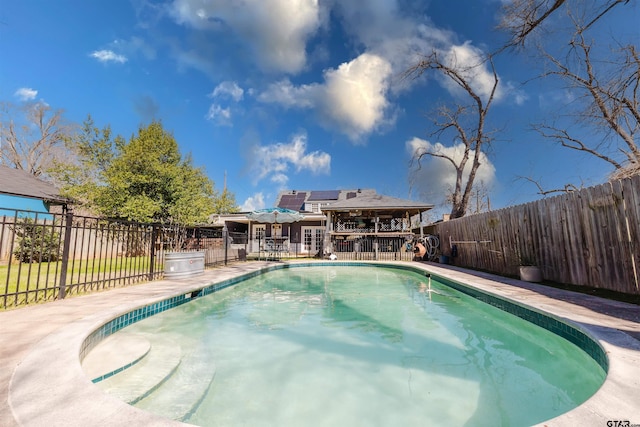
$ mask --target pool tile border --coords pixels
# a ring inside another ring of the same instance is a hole
[[[5,314],[7,332],[1,340],[5,346],[5,358],[10,366],[0,379],[8,404],[0,409],[0,415],[3,425],[18,426],[56,425],[75,426],[95,425],[116,426],[126,425],[183,426],[187,424],[160,417],[128,405],[107,395],[99,388],[91,385],[79,362],[79,355],[82,344],[90,335],[121,315],[175,297],[186,296],[187,301],[214,290],[222,288],[249,277],[285,267],[295,267],[297,260],[277,263],[270,262],[244,263],[206,272],[202,277],[171,281],[160,280],[143,286],[111,290],[108,298],[100,294],[84,296]],[[578,425],[606,425],[608,421],[626,419],[637,424],[640,405],[635,397],[640,387],[640,325],[635,306],[566,291],[557,291],[537,285],[447,265],[396,261],[389,262],[360,260],[356,262],[304,260],[300,265],[374,265],[415,270],[422,274],[448,278],[469,288],[493,295],[545,314],[572,328],[584,331],[606,350],[609,360],[609,367],[604,384],[591,398],[573,410],[545,422],[539,426],[571,427]],[[57,315],[55,323],[42,320]]]
[[[84,360],[85,356],[99,343],[106,338],[116,332],[130,325],[154,315],[179,306],[191,301],[197,298],[208,295],[233,285],[239,282],[259,275],[271,270],[272,268],[260,270],[229,279],[216,283],[153,303],[140,307],[118,316],[104,324],[90,334],[82,343],[80,353],[80,361]],[[134,365],[138,361],[134,361],[126,365],[93,380],[93,382],[98,382],[110,377]],[[276,269],[280,267],[276,265]]]
[[[569,341],[583,350],[602,367],[606,373],[609,369],[609,361],[606,352],[596,339],[575,325],[562,321],[551,314],[540,311],[508,299],[491,294],[484,290],[479,290],[420,268],[409,266],[372,263],[344,262],[320,262],[306,265],[328,266],[374,266],[411,271],[420,274],[430,274],[441,283],[485,303],[507,312],[545,329]],[[292,264],[288,267],[294,267],[300,264]]]
[[[492,294],[484,290],[479,290],[420,268],[411,266],[365,262],[337,261],[326,262],[319,261],[302,263],[280,264],[271,266],[236,277],[215,283],[132,310],[109,321],[94,331],[83,341],[80,352],[81,361],[97,344],[110,335],[125,327],[154,315],[186,303],[194,299],[211,294],[240,282],[274,270],[314,266],[318,267],[329,266],[370,266],[404,270],[422,274],[430,274],[441,283],[485,303],[507,312],[545,329],[567,340],[582,349],[603,368],[606,373],[609,369],[609,360],[605,351],[596,339],[575,325],[563,321],[548,313],[543,312],[513,301]],[[111,372],[105,374],[100,377],[93,379],[94,383],[108,378],[134,365],[138,359]]]

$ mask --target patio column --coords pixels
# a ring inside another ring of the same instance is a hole
[[[333,228],[332,221],[332,215],[331,211],[326,211],[326,220],[324,238],[324,242],[323,246],[325,249],[325,253],[333,253],[334,249],[331,244],[331,236],[330,234]]]
[[[374,244],[375,260],[379,260],[379,251],[378,232],[379,220],[378,213],[374,211]]]

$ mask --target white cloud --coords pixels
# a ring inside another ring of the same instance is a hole
[[[511,82],[507,82],[504,86],[505,96],[510,97],[516,105],[521,106],[525,104],[525,102],[529,100],[529,95],[523,90],[518,88],[515,84]]]
[[[171,10],[173,16],[178,23],[185,24],[198,29],[224,32],[227,37],[230,31],[249,46],[258,62],[265,69],[293,73],[301,71],[307,64],[306,42],[321,26],[324,18],[318,0],[245,0],[241,2],[234,0],[174,0]]]
[[[538,100],[539,108],[543,110],[557,108],[561,105],[566,105],[574,102],[576,98],[575,93],[569,90],[565,89],[557,89],[541,93],[538,96]]]
[[[420,166],[414,165],[410,171],[410,177],[414,190],[425,200],[431,203],[438,204],[444,203],[447,195],[451,193],[455,185],[456,171],[452,163],[443,158],[428,156],[424,156],[421,161]],[[406,148],[409,155],[413,157],[417,153],[423,153],[429,151],[446,155],[458,161],[462,158],[464,149],[463,143],[448,147],[440,143],[434,143],[415,137],[406,142]],[[480,160],[481,164],[477,171],[475,182],[477,186],[481,182],[486,187],[490,187],[495,181],[495,167],[484,153],[481,153]],[[466,183],[471,167],[470,160],[464,170],[463,179]],[[470,155],[474,156],[476,152],[472,151]]]
[[[243,99],[244,90],[238,86],[236,82],[230,81],[224,81],[217,86],[213,91],[210,96],[213,98],[217,98],[219,97],[224,98],[228,97],[232,99],[237,102]]]
[[[205,117],[207,120],[214,121],[220,125],[231,126],[232,124],[231,117],[232,119],[232,114],[230,108],[223,108],[217,104],[212,104],[209,109]]]
[[[495,80],[489,64],[485,61],[486,56],[482,50],[473,45],[468,41],[461,45],[453,45],[443,52],[443,62],[448,66],[456,70],[469,84],[474,91],[482,98],[486,100],[490,96]],[[460,93],[461,88],[448,77],[441,76],[441,81],[444,87],[448,89],[452,94]],[[499,84],[494,97],[497,100],[502,98],[504,92]]]
[[[238,86],[236,82],[230,81],[226,81],[219,84],[208,96],[215,99],[231,99],[237,102],[243,99],[244,93],[243,89]],[[213,103],[210,107],[206,115],[206,119],[217,122],[218,125],[232,126],[232,112],[231,107],[223,108],[219,103]]]
[[[201,72],[206,75],[211,76],[216,75],[216,64],[212,62],[210,57],[207,56],[206,51],[199,49],[185,49],[178,43],[174,41],[169,42],[169,43],[172,54],[180,71],[184,71],[192,68]]]
[[[263,193],[259,192],[254,194],[255,195],[249,197],[244,201],[240,207],[240,210],[244,212],[248,212],[256,210],[265,208],[265,202]]]
[[[127,55],[118,55],[125,57],[125,61],[127,56],[134,56],[140,54],[150,61],[156,59],[157,53],[155,48],[149,44],[142,38],[133,36],[130,40],[119,39],[114,41],[109,46],[120,52],[123,52]]]
[[[392,70],[390,64],[380,56],[364,53],[350,62],[341,64],[337,69],[330,69],[324,72],[324,83],[296,86],[286,79],[272,85],[257,98],[263,102],[276,103],[288,108],[311,108],[315,109],[325,126],[331,129],[336,129],[345,134],[355,141],[374,130],[387,120],[385,113],[389,105],[387,97]]]
[[[364,46],[366,51],[381,56],[392,65],[393,73],[398,75],[402,73],[414,64],[416,52],[424,53],[429,52],[436,47],[450,46],[455,36],[452,32],[435,27],[431,22],[427,14],[428,6],[427,2],[403,2],[401,7],[398,0],[371,0],[364,2],[344,1],[335,3],[335,12],[343,22],[343,30],[354,39],[354,44]],[[399,86],[407,86],[407,82],[402,79],[397,79],[392,83]]]
[[[493,84],[493,75],[488,64],[484,61],[486,54],[470,42],[456,44],[457,35],[451,31],[436,27],[428,16],[428,2],[402,2],[398,0],[372,0],[365,2],[336,2],[334,9],[343,21],[343,28],[354,40],[355,44],[364,46],[367,51],[383,58],[391,64],[394,75],[400,75],[420,60],[417,55],[426,55],[435,50],[440,53],[442,59],[460,70],[464,70],[464,74],[478,93],[486,99],[490,92]],[[514,84],[500,81],[495,97],[496,101],[509,98],[517,105],[522,105],[528,98],[523,91],[514,89]],[[389,91],[393,94],[407,90],[417,83],[413,80],[396,78],[391,83]],[[459,94],[461,89],[451,81],[439,75],[440,84],[453,94]]]
[[[325,152],[317,151],[307,153],[307,135],[301,132],[300,134],[294,135],[289,143],[279,143],[264,146],[256,145],[252,148],[252,152],[250,157],[253,162],[252,169],[254,184],[262,180],[267,179],[281,186],[285,186],[288,181],[288,175],[292,169],[297,173],[304,171],[308,171],[314,174],[328,174],[330,170],[331,156]]]
[[[125,56],[117,54],[111,50],[99,50],[91,53],[90,56],[96,59],[101,62],[105,63],[110,62],[123,63],[127,61],[127,59]]]
[[[15,96],[22,101],[29,101],[35,99],[38,93],[38,91],[31,88],[20,88],[14,93],[14,97]]]
[[[291,83],[289,79],[284,79],[280,81],[272,84],[263,92],[258,95],[258,100],[265,103],[273,103],[278,104],[286,108],[312,108],[318,104],[323,88],[321,84],[314,84],[295,86]]]
[[[325,88],[322,109],[322,115],[340,127],[350,138],[355,139],[373,130],[383,121],[385,109],[389,106],[386,95],[389,85],[389,79],[391,72],[391,66],[387,61],[377,55],[363,54],[350,62],[341,64],[337,70],[330,70],[325,73]]]

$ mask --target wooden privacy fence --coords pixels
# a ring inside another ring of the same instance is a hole
[[[627,179],[609,182],[601,185],[525,204],[435,224],[429,227],[428,231],[439,236],[441,254],[449,256],[452,263],[459,266],[488,271],[507,276],[516,276],[520,265],[538,265],[541,269],[544,280],[560,283],[592,287],[630,294],[640,295],[640,175]]]

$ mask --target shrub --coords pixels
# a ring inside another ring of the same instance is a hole
[[[51,262],[60,260],[59,233],[52,227],[45,227],[44,225],[36,223],[33,219],[25,218],[15,226],[15,232],[17,236],[17,246],[13,253],[19,261],[28,263],[33,262]]]

